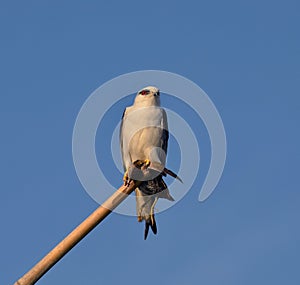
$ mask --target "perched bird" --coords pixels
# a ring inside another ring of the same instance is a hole
[[[169,136],[167,118],[165,110],[160,107],[160,92],[158,88],[150,86],[144,88],[137,93],[133,105],[126,108],[123,114],[120,130],[120,143],[124,170],[125,172],[123,180],[125,185],[129,184],[130,179],[142,181],[138,188],[135,190],[136,196],[136,206],[138,221],[145,221],[144,239],[146,240],[148,233],[150,227],[155,235],[158,232],[154,215],[154,208],[159,198],[163,198],[174,201],[162,177],[168,174],[181,181],[177,175],[165,167]]]

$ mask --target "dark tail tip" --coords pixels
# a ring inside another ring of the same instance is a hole
[[[152,231],[156,236],[157,232],[157,227],[156,222],[154,218],[154,215],[153,217],[153,222],[152,224],[151,220],[145,221],[144,239],[145,240],[146,240],[149,232],[149,228],[150,226]]]
[[[145,225],[144,236],[144,240],[146,240],[148,235],[150,223],[146,221],[145,220]]]

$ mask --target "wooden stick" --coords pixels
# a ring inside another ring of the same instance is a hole
[[[128,186],[122,186],[110,197],[89,216],[66,237],[57,245],[42,259],[31,269],[22,277],[13,285],[30,285],[34,284],[64,256],[68,252],[78,243],[103,220],[122,202],[134,191],[136,187],[138,187],[139,182],[131,181]]]

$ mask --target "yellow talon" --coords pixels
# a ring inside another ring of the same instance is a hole
[[[149,159],[145,159],[147,160],[143,160],[145,161],[143,162],[145,167],[151,166],[150,165],[151,163]]]
[[[149,159],[144,159],[146,160],[137,160],[134,162],[133,163],[135,167],[142,169],[142,170],[147,168],[149,167],[151,163]]]

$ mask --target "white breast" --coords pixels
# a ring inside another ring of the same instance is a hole
[[[134,106],[127,109],[126,113],[123,120],[123,151],[129,153],[131,159],[130,163],[131,163],[137,160],[143,160],[147,159],[154,160],[164,160],[163,156],[161,159],[160,159],[157,154],[156,148],[161,148],[162,128],[166,127],[163,122],[163,110],[159,107],[154,106],[143,108],[134,108]]]

